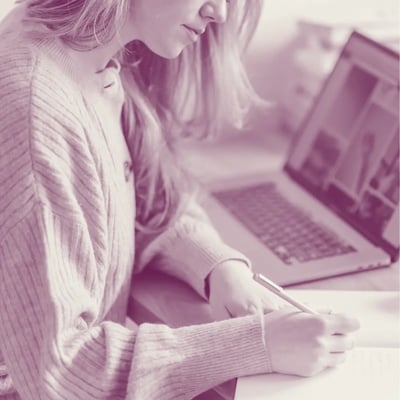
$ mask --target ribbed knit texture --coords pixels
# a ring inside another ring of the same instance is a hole
[[[123,163],[131,160],[118,122],[122,101],[120,81],[110,91],[104,90],[101,76],[94,78],[72,74],[62,47],[56,42],[36,43],[18,40],[18,35],[9,35],[3,31],[0,35],[0,363],[4,359],[9,374],[0,377],[0,393],[12,393],[3,398],[29,400],[52,399],[58,400],[91,399],[173,400],[188,399],[234,376],[271,371],[271,365],[263,346],[260,316],[254,316],[176,329],[161,325],[143,324],[133,331],[124,326],[134,260],[142,259],[141,268],[156,254],[163,253],[173,267],[167,271],[186,281],[204,296],[204,280],[215,265],[228,259],[246,259],[239,253],[222,243],[197,205],[193,204],[175,226],[144,249],[135,247],[134,223],[135,217],[134,176],[126,180]]]

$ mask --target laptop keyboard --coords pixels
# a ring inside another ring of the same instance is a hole
[[[289,201],[278,191],[274,183],[264,183],[256,186],[213,193],[215,197],[273,252],[286,264],[292,264],[296,262],[304,262],[353,252],[356,250],[326,227],[312,220],[306,212]]]

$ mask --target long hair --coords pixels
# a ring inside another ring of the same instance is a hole
[[[206,139],[217,134],[225,123],[238,127],[243,124],[246,113],[253,104],[261,101],[251,86],[242,63],[242,55],[257,25],[262,0],[236,0],[229,3],[226,24],[209,24],[205,32],[196,43],[185,48],[176,59],[167,60],[151,52],[143,43],[136,41],[127,44],[117,56],[122,66],[121,78],[125,93],[125,101],[122,113],[122,124],[134,165],[137,212],[136,229],[152,233],[168,226],[181,211],[185,199],[192,189],[190,181],[185,175],[175,156],[176,143],[182,138],[193,137]],[[118,27],[122,26],[129,12],[131,0],[19,0],[27,3],[28,20],[37,22],[38,29],[37,33],[57,37],[72,48],[83,51],[108,43],[118,34]]]

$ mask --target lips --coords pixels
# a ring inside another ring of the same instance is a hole
[[[201,28],[201,29],[196,28],[185,25],[182,26],[185,28],[189,35],[191,39],[191,40],[196,41],[200,35],[201,35],[205,32],[205,28]]]
[[[205,32],[205,28],[203,27],[204,28],[199,28],[193,27],[186,25],[183,26],[188,29],[193,31],[194,32],[198,35],[200,35],[204,33]]]

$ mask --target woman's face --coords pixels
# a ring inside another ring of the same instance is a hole
[[[134,33],[135,39],[143,41],[150,50],[164,58],[174,58],[178,56],[185,47],[198,40],[199,36],[204,32],[208,23],[212,22],[217,23],[224,23],[227,16],[228,1],[224,0],[132,0],[131,18],[129,24]]]

